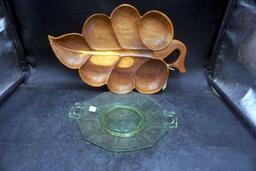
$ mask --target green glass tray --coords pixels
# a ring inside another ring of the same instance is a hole
[[[88,101],[80,103],[76,103],[72,108],[68,116],[75,119],[85,140],[103,148],[118,152],[138,150],[151,147],[171,128],[177,128],[177,119],[174,112],[169,112],[161,107],[157,102],[148,96],[133,92],[133,93],[122,95],[113,94],[108,92],[97,96]]]

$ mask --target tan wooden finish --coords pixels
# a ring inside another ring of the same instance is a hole
[[[110,17],[104,14],[95,14],[88,18],[84,24],[82,34],[76,33],[71,33],[56,37],[48,36],[52,48],[58,59],[67,67],[73,69],[78,69],[81,79],[89,85],[98,87],[106,84],[111,92],[121,94],[128,93],[134,89],[145,94],[150,94],[158,92],[166,82],[169,75],[169,67],[176,68],[182,73],[186,72],[184,64],[186,53],[186,47],[181,41],[173,39],[174,31],[172,23],[168,17],[159,11],[153,10],[148,12],[141,16],[135,7],[127,4],[123,4],[114,9]],[[178,59],[169,65],[163,60],[168,57],[176,48],[179,52]]]

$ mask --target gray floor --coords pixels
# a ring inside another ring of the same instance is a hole
[[[121,153],[115,153],[102,149],[83,140],[81,136],[78,128],[72,120],[67,117],[67,113],[72,105],[77,101],[83,101],[98,95],[104,90],[85,89],[76,89],[42,88],[23,85],[9,98],[0,106],[0,170],[104,170],[205,170],[256,170],[256,141],[242,124],[226,106],[212,91],[208,89],[202,73],[193,71],[183,76],[179,76],[173,75],[168,84],[167,91],[152,96],[164,107],[177,113],[179,127],[166,134],[153,148],[135,152]],[[199,79],[196,85],[194,79]]]

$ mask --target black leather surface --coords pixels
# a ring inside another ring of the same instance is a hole
[[[224,32],[216,51],[216,55],[212,56],[216,59],[214,64],[215,68],[211,78],[214,82],[217,87],[226,98],[240,114],[240,116],[255,135],[256,135],[256,114],[255,116],[256,108],[256,51],[256,3],[254,0],[240,0],[235,3],[227,22],[226,23]]]
[[[96,91],[78,90],[42,89],[21,86],[0,108],[0,121],[1,125],[0,134],[0,162],[1,170],[82,170],[80,171],[89,170],[162,170],[166,171],[173,170],[239,170],[254,171],[256,167],[255,163],[256,159],[256,145],[255,140],[240,122],[219,98],[210,90],[190,92],[191,93],[171,92],[167,91],[164,93],[151,96],[166,108],[176,112],[178,119],[179,127],[166,134],[153,148],[136,152],[124,153],[113,153],[86,142],[82,138],[79,132],[79,129],[71,119],[67,117],[67,113],[71,106],[77,101],[82,101],[91,98],[100,93]]]
[[[22,79],[23,81],[23,75],[21,70],[18,65],[18,60],[16,50],[14,43],[14,38],[12,35],[12,31],[10,27],[10,21],[7,13],[5,4],[1,0],[0,5],[0,104],[10,92],[13,88],[9,88],[11,87],[15,87],[17,86],[17,82],[21,82]]]
[[[184,76],[172,71],[166,91],[152,96],[164,107],[177,113],[179,126],[177,130],[172,130],[157,143],[153,148],[141,151],[129,153],[113,153],[102,149],[86,142],[82,138],[77,127],[67,116],[70,107],[77,101],[84,101],[106,90],[87,86],[80,80],[76,71],[69,70],[60,64],[54,56],[48,44],[47,34],[59,35],[69,32],[79,32],[86,17],[96,12],[103,12],[109,14],[119,4],[133,1],[104,1],[96,0],[92,1],[68,0],[58,1],[44,0],[32,1],[10,0],[9,2],[16,22],[19,35],[25,48],[27,60],[31,63],[32,67],[27,82],[18,88],[0,107],[0,170],[112,170],[228,170],[256,170],[256,142],[246,129],[221,100],[208,88],[207,81],[204,76],[204,66],[207,62],[208,56],[226,6],[227,1],[217,0],[201,1],[203,0],[145,1],[139,0],[132,3],[143,13],[151,9],[157,9],[168,14],[173,22],[175,30],[175,37],[185,42],[188,47],[188,52],[186,64],[188,71]]]

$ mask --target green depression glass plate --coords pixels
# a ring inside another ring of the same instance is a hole
[[[169,112],[161,107],[155,100],[148,96],[133,92],[125,95],[119,95],[108,92],[107,93],[103,93],[85,102],[75,104],[72,108],[68,116],[75,119],[85,140],[86,140],[96,145],[109,150],[118,152],[125,151],[131,151],[143,149],[151,147],[171,128],[177,128],[177,119],[174,112]]]

